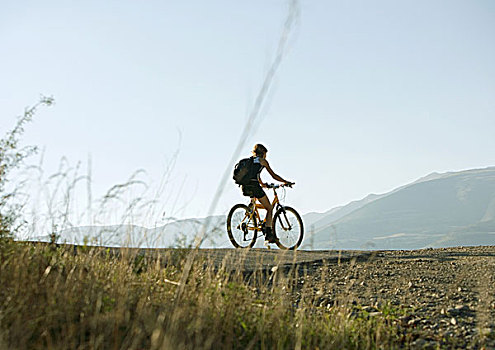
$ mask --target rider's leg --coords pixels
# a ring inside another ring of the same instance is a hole
[[[267,196],[266,195],[261,198],[258,198],[259,201],[267,211],[265,219],[266,221],[266,227],[272,227],[272,213],[273,207],[270,202]]]

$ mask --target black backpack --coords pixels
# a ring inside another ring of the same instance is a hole
[[[244,185],[248,184],[253,177],[253,157],[249,157],[251,158],[245,158],[240,160],[235,166],[233,174],[233,178],[236,184],[240,185]]]

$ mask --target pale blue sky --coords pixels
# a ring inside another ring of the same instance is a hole
[[[241,2],[225,1],[2,1],[0,16],[0,131],[4,132],[25,107],[36,102],[40,94],[55,96],[56,106],[40,111],[26,134],[26,142],[44,147],[46,172],[55,171],[62,155],[74,163],[92,158],[93,191],[99,195],[112,185],[126,180],[135,169],[146,169],[150,183],[157,184],[177,148],[179,152],[167,190],[174,198],[179,194],[179,204],[165,210],[178,217],[204,216],[241,133],[242,128],[277,47],[287,9],[286,1],[262,1]],[[255,142],[265,143],[269,150],[268,158],[276,172],[297,184],[287,195],[287,202],[304,212],[323,211],[373,193],[382,193],[431,173],[495,165],[495,3],[491,1],[414,1],[300,1],[300,19],[289,51],[278,72],[260,125],[243,152],[246,156]],[[215,213],[224,213],[242,197],[234,183],[230,181]]]

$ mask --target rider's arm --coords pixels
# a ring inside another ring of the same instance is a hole
[[[285,180],[274,172],[271,168],[266,160],[267,159],[262,159],[260,163],[264,166],[272,177],[276,180],[287,184],[291,183],[292,182],[288,181]]]
[[[257,176],[258,181],[262,187],[266,187],[266,184],[262,182],[262,181],[259,174]]]

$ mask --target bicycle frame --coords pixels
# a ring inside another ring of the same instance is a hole
[[[251,211],[249,216],[245,216],[251,218],[255,215],[256,215],[257,221],[257,226],[255,227],[247,227],[248,230],[254,230],[256,233],[257,238],[258,237],[257,232],[262,231],[262,225],[266,220],[266,215],[264,220],[262,221],[261,222],[260,217],[258,209],[266,210],[262,204],[257,201],[257,198],[252,197],[249,206],[249,208],[253,208],[255,209]],[[280,208],[281,206],[276,189],[277,188],[272,187],[274,194],[274,198],[271,204],[274,210],[273,209],[274,212]]]

